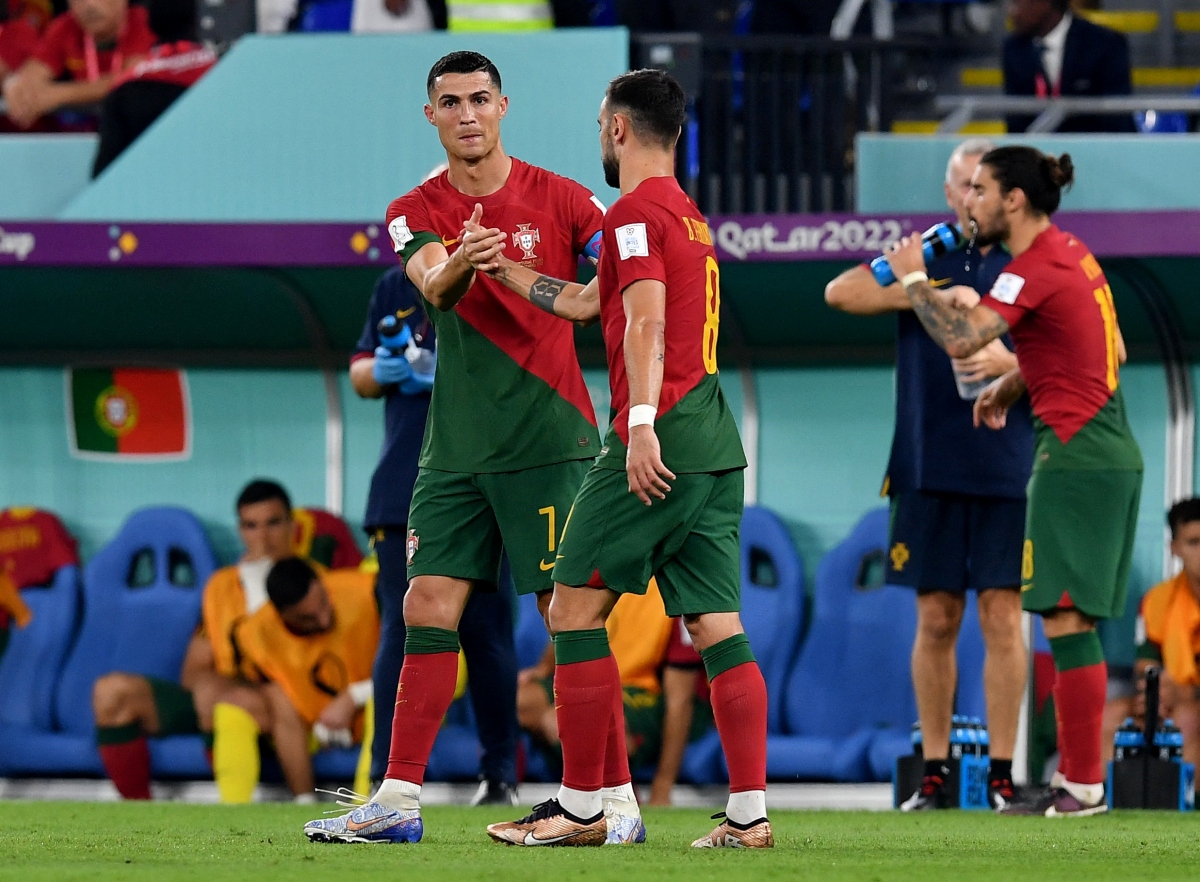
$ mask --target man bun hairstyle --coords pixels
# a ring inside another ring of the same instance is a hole
[[[1061,199],[1062,191],[1070,187],[1074,180],[1074,166],[1069,154],[1064,153],[1059,157],[1043,153],[1031,147],[1014,145],[1000,147],[990,151],[982,157],[981,163],[988,166],[998,182],[1003,195],[1018,187],[1023,191],[1031,208],[1039,214],[1050,215],[1058,209]]]
[[[617,76],[609,84],[606,94],[609,112],[621,112],[628,116],[635,134],[639,139],[656,143],[667,149],[674,146],[686,117],[686,96],[682,86],[669,74],[659,69],[640,69]]]
[[[239,495],[234,509],[239,510],[245,506],[275,499],[279,500],[290,514],[292,507],[289,495],[280,483],[267,479],[255,479],[245,486]]]
[[[492,61],[482,54],[472,51],[456,51],[442,57],[430,69],[427,79],[427,94],[432,94],[436,80],[446,74],[469,74],[479,72],[487,73],[497,92],[502,90],[500,74]]]
[[[313,582],[316,578],[316,573],[307,562],[297,557],[288,557],[280,560],[273,565],[267,576],[266,587],[269,599],[279,612],[283,612],[301,602],[307,595]]]
[[[1200,521],[1200,498],[1193,497],[1176,502],[1171,508],[1168,513],[1167,519],[1172,538],[1177,538],[1179,528],[1189,523]]]

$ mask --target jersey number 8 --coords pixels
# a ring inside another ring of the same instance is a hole
[[[719,283],[719,268],[715,257],[707,256],[705,262],[706,296],[705,300],[706,318],[703,331],[702,356],[705,369],[708,374],[714,374],[718,371],[716,351],[719,328],[720,296]]]

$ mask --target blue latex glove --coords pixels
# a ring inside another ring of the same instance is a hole
[[[411,374],[410,378],[400,383],[400,391],[405,394],[415,395],[430,391],[432,389],[436,367],[436,352],[432,350],[422,350],[423,358],[418,360],[421,370],[410,364]]]
[[[403,353],[396,354],[386,347],[382,346],[375,349],[372,375],[376,382],[382,386],[402,384],[413,377],[412,367]]]

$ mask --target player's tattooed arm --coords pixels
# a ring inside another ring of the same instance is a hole
[[[583,325],[591,324],[599,318],[599,306],[598,285],[594,279],[587,285],[556,279],[542,274],[504,258],[498,268],[487,273],[492,277],[539,308],[555,316]]]
[[[906,289],[915,313],[931,337],[953,358],[965,358],[977,352],[992,341],[1004,335],[1009,329],[1006,321],[992,309],[982,305],[978,305],[968,310],[962,309],[930,285],[926,279],[909,284]]]

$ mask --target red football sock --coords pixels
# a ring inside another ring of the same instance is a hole
[[[716,725],[728,767],[731,793],[766,789],[766,764],[767,694],[764,680],[756,662],[744,662],[717,675],[711,682],[711,701]]]
[[[603,658],[556,665],[554,684],[558,725],[563,753],[563,785],[571,789],[590,792],[600,790],[605,780],[607,751],[616,701],[620,701],[621,686],[618,667],[612,654]],[[624,732],[620,736],[620,745],[624,746]]]
[[[1068,780],[1074,780],[1070,775],[1069,760],[1070,752],[1064,748],[1064,732],[1061,714],[1056,696],[1054,708],[1056,742],[1059,758],[1057,772]]]
[[[1106,663],[1100,663],[1058,671],[1054,692],[1060,730],[1059,744],[1063,761],[1060,768],[1066,778],[1073,783],[1088,785],[1102,783],[1104,778],[1101,750],[1102,723],[1107,691],[1107,676]]]
[[[615,695],[614,710],[610,719],[608,734],[605,746],[605,756],[603,786],[607,788],[616,787],[632,783],[626,737],[626,726],[623,705],[623,690],[617,689]]]
[[[98,749],[102,762],[108,775],[123,798],[133,800],[151,800],[151,764],[147,738],[139,736],[132,740],[114,744],[99,744]]]
[[[422,784],[429,756],[445,715],[453,699],[458,673],[458,652],[442,652],[427,654],[411,652],[405,655],[399,682],[392,728],[389,759],[385,777],[411,782],[418,785]]]

